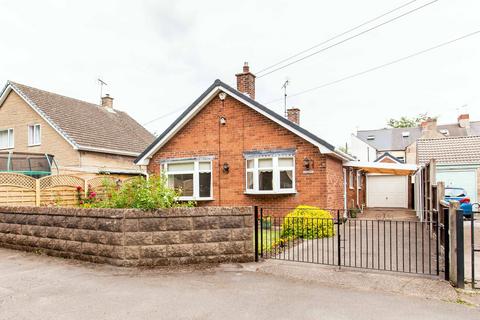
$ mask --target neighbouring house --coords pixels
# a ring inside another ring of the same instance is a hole
[[[0,151],[8,156],[22,154],[27,158],[47,154],[54,157],[60,174],[74,174],[87,178],[101,173],[113,174],[121,176],[142,174],[145,170],[134,165],[134,160],[154,139],[153,135],[144,128],[126,113],[113,107],[113,98],[107,95],[103,97],[101,105],[94,104],[45,91],[9,81],[0,95]]]
[[[472,203],[477,203],[480,199],[480,136],[463,136],[459,137],[446,137],[439,139],[418,139],[416,149],[418,162],[422,164],[426,163],[434,159],[436,163],[436,180],[445,182],[445,186],[461,187],[465,189]]]
[[[463,114],[458,117],[458,123],[441,125],[437,125],[437,120],[430,118],[423,122],[418,127],[406,128],[388,128],[373,130],[359,130],[356,135],[352,133],[350,151],[352,155],[361,161],[376,161],[386,153],[405,163],[417,163],[416,156],[416,141],[421,138],[429,138],[460,137],[480,135],[480,121],[470,121],[469,114]]]
[[[272,208],[292,208],[301,204],[314,205],[322,208],[337,209],[356,207],[364,205],[364,172],[344,166],[352,157],[338,150],[332,145],[299,125],[300,109],[289,109],[287,119],[255,101],[255,77],[246,63],[242,73],[237,74],[237,90],[218,79],[202,94],[136,159],[136,164],[147,166],[149,174],[166,174],[170,186],[182,190],[182,200],[195,200],[200,205],[220,206],[239,205],[257,205]]]
[[[417,127],[409,128],[387,128],[375,130],[359,130],[356,135],[352,135],[350,152],[357,160],[365,162],[406,164],[418,164],[417,157],[417,141],[424,139],[442,139],[446,137],[466,137],[480,134],[480,121],[470,122],[468,113],[458,116],[457,124],[437,125],[436,119],[429,118]],[[367,206],[374,207],[413,207],[414,199],[414,189],[413,180],[404,175],[378,174],[367,176],[367,185],[366,200]]]

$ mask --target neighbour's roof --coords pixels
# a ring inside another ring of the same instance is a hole
[[[137,163],[141,163],[155,152],[167,141],[171,138],[173,134],[201,108],[206,104],[206,99],[216,90],[221,90],[231,94],[235,98],[245,102],[249,106],[283,126],[289,130],[309,140],[315,144],[321,146],[327,151],[335,154],[343,159],[349,159],[352,157],[335,149],[335,147],[314,134],[259,103],[248,96],[231,87],[218,79],[204,92],[166,129],[151,145],[147,147],[135,161]]]
[[[413,127],[411,128],[386,128],[374,130],[362,130],[358,131],[356,136],[363,141],[373,147],[378,151],[404,150],[411,144],[421,137],[422,133],[422,129],[419,127]],[[455,124],[437,125],[437,130],[448,130],[448,136],[455,137],[468,135],[466,128],[461,128],[456,122]],[[470,135],[480,135],[480,121],[470,122]],[[368,138],[373,136],[373,140]],[[408,132],[408,137],[405,133]]]
[[[405,162],[401,160],[394,156],[388,152],[385,152],[375,160],[373,161],[376,162],[383,162],[382,160],[386,159],[384,158],[388,158],[390,159],[396,163],[403,163]]]
[[[113,113],[101,106],[91,103],[53,93],[9,81],[0,97],[12,89],[16,92],[76,149],[136,156],[146,148],[154,139],[153,135],[126,113],[115,108]]]
[[[426,163],[432,159],[435,159],[437,164],[480,164],[480,136],[469,136],[465,137],[453,137],[437,139],[419,139],[417,142],[417,158],[419,163],[422,164]]]

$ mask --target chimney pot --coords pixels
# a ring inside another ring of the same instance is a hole
[[[470,123],[469,114],[460,114],[458,117],[458,125],[462,128],[466,128],[470,126]]]
[[[251,73],[249,69],[248,62],[245,62],[243,68],[243,72],[241,73],[236,74],[237,82],[237,90],[249,96],[250,98],[255,99],[255,74]]]
[[[105,95],[105,96],[101,98],[102,107],[113,109],[113,98],[108,94]]]
[[[298,108],[291,108],[287,109],[287,116],[288,120],[289,120],[297,124],[298,125],[300,125],[300,109]]]

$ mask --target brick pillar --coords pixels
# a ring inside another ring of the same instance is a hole
[[[242,93],[247,94],[250,98],[255,99],[255,75],[249,71],[249,69],[248,62],[245,62],[243,68],[243,72],[241,73],[236,74],[237,82],[237,90],[241,92]]]

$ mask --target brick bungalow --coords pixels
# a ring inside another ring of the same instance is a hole
[[[332,209],[361,206],[364,202],[364,174],[356,169],[343,167],[343,163],[352,160],[350,156],[338,150],[334,146],[299,126],[300,111],[296,109],[288,110],[288,120],[255,101],[255,75],[249,71],[248,64],[244,64],[242,73],[237,74],[237,91],[218,79],[156,139],[134,162],[138,165],[146,165],[150,174],[167,174],[169,185],[182,190],[184,200],[195,200],[200,205],[214,206],[247,205],[289,208],[303,204]]]

